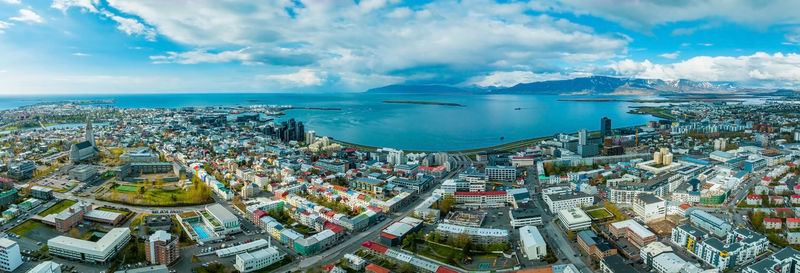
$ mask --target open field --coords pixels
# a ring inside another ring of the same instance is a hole
[[[185,190],[179,187],[161,188],[154,188],[150,187],[146,189],[143,194],[139,194],[138,187],[132,186],[118,186],[105,192],[98,197],[98,199],[111,202],[134,205],[149,206],[177,206],[186,205],[207,204],[213,202],[210,188],[203,184],[197,184]],[[137,189],[132,191],[127,191],[131,188]]]
[[[122,192],[129,192],[134,193],[138,191],[138,189],[136,186],[126,185],[118,185],[115,189]]]
[[[23,236],[32,230],[36,228],[41,226],[45,226],[44,224],[38,221],[32,220],[27,220],[21,224],[9,230],[8,232],[21,236]]]
[[[71,206],[75,204],[76,202],[71,200],[65,199],[56,204],[44,211],[43,211],[37,215],[44,216],[46,216],[50,214],[54,214],[58,213]]]

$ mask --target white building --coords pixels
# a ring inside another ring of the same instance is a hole
[[[96,242],[87,241],[64,236],[58,236],[47,241],[50,255],[57,256],[72,260],[84,261],[94,263],[103,263],[108,262],[130,241],[130,228],[115,228],[111,230],[104,236]]]
[[[224,230],[214,230],[220,234],[224,234],[235,233],[240,231],[240,225],[237,217],[226,208],[219,204],[213,204],[205,207],[206,211],[221,224],[224,228]]]
[[[671,252],[667,252],[659,255],[654,258],[652,263],[653,269],[656,273],[669,273],[692,272],[702,272],[702,269],[695,264],[687,262],[675,254]]]
[[[530,260],[536,260],[540,259],[546,255],[546,243],[537,228],[533,226],[525,226],[519,229],[520,233],[520,239],[521,247],[522,251],[526,257]]]
[[[0,270],[7,272],[13,271],[22,264],[22,260],[19,246],[16,242],[5,238],[0,238]]]
[[[582,207],[588,207],[593,205],[594,200],[594,196],[579,192],[575,193],[565,193],[547,194],[543,192],[543,199],[547,205],[551,213],[556,213],[562,210],[571,208]]]
[[[558,218],[563,226],[568,229],[573,231],[585,229],[591,227],[591,219],[582,209],[575,207],[570,208],[562,210],[558,212]]]
[[[26,273],[61,273],[61,265],[57,263],[50,261],[46,261],[39,264],[33,268],[27,271]]]
[[[236,257],[236,262],[234,266],[239,272],[250,272],[258,270],[266,267],[282,260],[285,255],[280,253],[275,247],[270,247],[253,252],[237,254]]]
[[[666,212],[666,201],[654,195],[650,194],[639,194],[634,200],[633,208],[634,212],[639,219],[645,222],[650,222],[655,220],[664,219]]]
[[[512,166],[486,166],[485,170],[489,180],[498,181],[512,181],[516,179],[516,168]]]

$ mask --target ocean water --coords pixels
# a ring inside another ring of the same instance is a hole
[[[557,101],[571,97],[528,95],[461,95],[349,93],[345,94],[162,94],[51,96],[0,97],[0,109],[8,109],[40,102],[73,99],[116,99],[115,107],[128,108],[173,108],[191,106],[239,106],[259,104],[264,105],[290,105],[298,107],[338,107],[342,111],[304,110],[285,110],[286,115],[275,121],[291,118],[304,122],[306,130],[315,130],[318,136],[329,136],[339,140],[373,146],[429,151],[470,149],[497,145],[529,138],[551,135],[561,132],[572,133],[580,129],[599,130],[600,118],[606,116],[612,119],[612,127],[640,125],[657,118],[644,115],[629,114],[630,107],[645,104],[619,101],[607,102]],[[457,103],[465,107],[411,104],[388,104],[384,100],[409,100]]]

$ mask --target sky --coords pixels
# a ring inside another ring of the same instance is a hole
[[[499,88],[527,82],[575,78],[596,75],[669,80],[686,79],[698,81],[731,82],[746,88],[800,88],[800,0],[634,0],[565,0],[517,1],[467,0],[458,1],[340,0],[51,0],[0,0],[0,95],[46,94],[206,92],[281,92],[302,93],[359,92],[391,84],[441,84],[469,88]]]

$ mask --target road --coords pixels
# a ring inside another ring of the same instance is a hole
[[[327,264],[337,262],[343,253],[355,253],[360,247],[363,242],[367,240],[375,240],[379,235],[381,231],[393,221],[401,219],[410,215],[415,207],[420,203],[431,196],[435,187],[431,187],[416,200],[402,209],[398,212],[394,214],[388,214],[385,221],[377,224],[360,233],[351,236],[345,241],[331,248],[313,256],[298,260],[293,261],[293,262],[275,270],[272,272],[278,272],[302,270],[306,269],[312,266]],[[440,183],[444,180],[450,179],[473,163],[467,156],[452,156],[456,163],[456,167],[444,177],[437,181]]]

